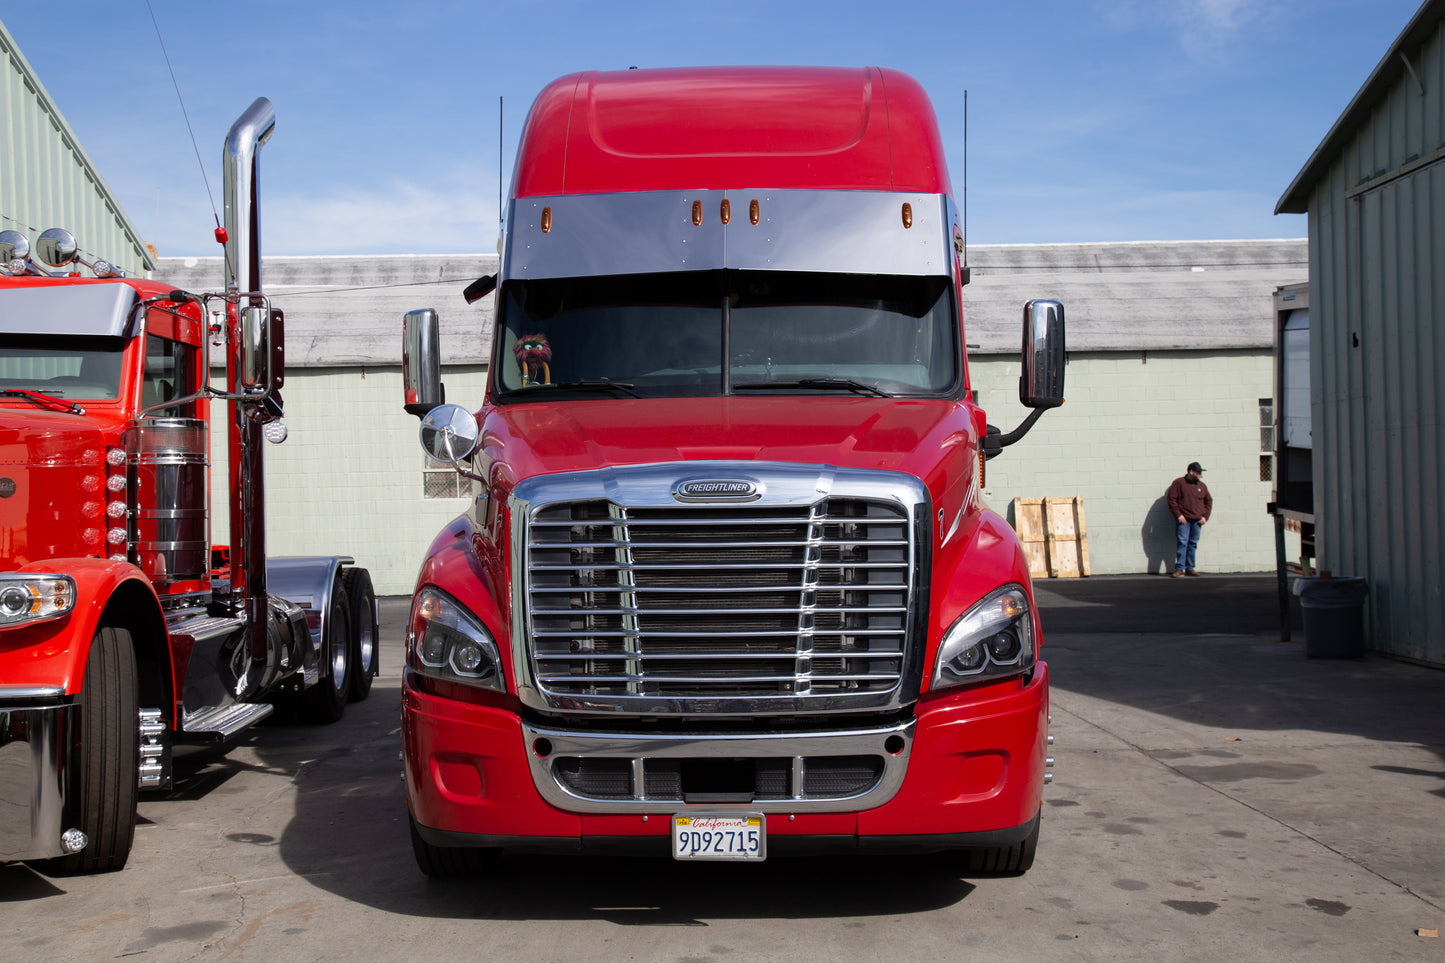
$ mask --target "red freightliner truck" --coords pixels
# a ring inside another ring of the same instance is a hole
[[[47,868],[64,873],[113,870],[124,866],[133,843],[138,790],[169,788],[175,746],[223,743],[283,704],[311,722],[336,721],[349,701],[366,697],[377,668],[376,604],[369,574],[347,557],[266,558],[261,440],[285,440],[279,391],[283,381],[282,318],[261,292],[257,162],[275,126],[272,105],[262,97],[232,127],[224,148],[226,275],[223,293],[195,295],[154,280],[124,278],[104,260],[86,265],[70,232],[51,228],[38,237],[32,261],[30,239],[17,230],[0,232],[0,813],[0,860],[44,860]],[[230,546],[210,546],[209,423],[214,402],[228,402]],[[226,388],[210,387],[209,343],[225,349]]]
[[[957,853],[966,872],[1023,873],[1034,859],[1048,758],[1048,674],[1026,561],[1011,527],[980,500],[985,458],[1021,437],[1043,410],[1063,403],[1063,306],[1045,299],[1024,304],[1020,402],[1035,409],[1017,431],[1000,435],[972,399],[960,302],[969,273],[935,113],[918,83],[893,69],[746,68],[585,72],[556,80],[538,95],[521,134],[497,275],[468,286],[467,301],[497,292],[489,384],[479,412],[443,403],[436,310],[409,312],[403,333],[406,409],[422,416],[422,446],[481,485],[473,506],[441,531],[424,556],[409,618],[403,698],[404,768],[415,856],[424,873],[440,876],[480,872],[495,852],[621,849],[687,859],[751,859],[812,849]]]

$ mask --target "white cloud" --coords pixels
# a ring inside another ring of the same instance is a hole
[[[324,195],[270,194],[262,204],[263,244],[267,253],[296,255],[370,253],[471,253],[494,251],[497,232],[496,203],[484,197],[486,181],[479,175],[444,179],[434,186],[398,181],[383,189],[339,188]]]

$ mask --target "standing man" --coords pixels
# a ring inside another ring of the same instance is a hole
[[[1207,487],[1202,480],[1203,468],[1198,462],[1190,462],[1185,475],[1174,480],[1168,490],[1167,502],[1177,524],[1177,541],[1176,564],[1171,577],[1198,576],[1195,566],[1196,550],[1203,524],[1207,522],[1212,510],[1212,498]]]

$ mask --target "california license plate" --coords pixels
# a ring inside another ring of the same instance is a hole
[[[672,817],[672,851],[675,859],[761,861],[766,858],[766,837],[764,816],[760,813],[737,814],[677,814]]]

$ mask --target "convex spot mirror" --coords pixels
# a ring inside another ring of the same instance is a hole
[[[422,418],[419,435],[422,447],[431,458],[448,463],[462,471],[461,462],[472,454],[478,446],[479,430],[473,413],[456,404],[443,404],[432,409]]]
[[[36,255],[42,262],[53,267],[63,267],[78,262],[78,244],[73,234],[65,229],[52,228],[46,230],[38,237],[35,247]]]

